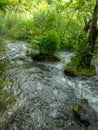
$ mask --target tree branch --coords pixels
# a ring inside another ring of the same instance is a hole
[[[86,17],[84,17],[84,22],[85,26],[84,27],[84,31],[87,33],[90,27],[91,22],[92,20],[91,19],[89,20],[88,21]]]

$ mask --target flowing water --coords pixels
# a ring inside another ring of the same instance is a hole
[[[72,103],[84,98],[88,99],[88,100],[90,104],[95,110],[98,114],[98,77],[97,75],[92,77],[86,78],[87,77],[72,78],[64,75],[63,70],[65,64],[70,60],[70,55],[71,57],[72,53],[66,52],[60,52],[59,54],[61,58],[61,62],[37,62],[33,61],[29,56],[28,58],[25,54],[26,50],[26,43],[19,41],[15,42],[7,41],[2,45],[5,47],[5,51],[0,52],[0,77],[1,77],[9,84],[6,84],[2,87],[0,89],[0,130],[73,130],[77,130],[81,128],[81,126],[76,124],[72,116],[71,109]]]

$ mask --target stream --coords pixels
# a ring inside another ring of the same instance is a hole
[[[96,59],[96,65],[97,75],[92,77],[76,77],[74,78],[64,75],[63,70],[64,66],[68,63],[72,54],[71,52],[59,52],[59,56],[61,57],[61,61],[59,62],[40,62],[34,61],[29,57],[25,56],[26,51],[27,47],[26,49],[27,44],[21,41],[6,41],[2,44],[0,44],[0,46],[4,46],[5,50],[0,52],[0,77],[4,79],[4,80],[8,82],[8,84],[6,84],[2,87],[0,87],[0,130],[82,130],[83,126],[74,121],[73,116],[71,111],[72,103],[84,98],[88,99],[89,103],[96,112],[98,114],[98,62]],[[98,122],[95,122],[96,127],[97,126]],[[92,117],[94,116],[93,114]]]

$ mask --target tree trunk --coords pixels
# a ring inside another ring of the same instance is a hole
[[[98,0],[96,0],[96,2],[94,10],[92,15],[92,19],[91,24],[89,29],[90,29],[87,43],[90,48],[90,50],[91,54],[87,55],[89,54],[85,55],[86,56],[81,59],[82,61],[82,66],[85,67],[90,67],[91,66],[91,62],[93,55],[92,55],[95,49],[95,46],[97,38],[98,33],[96,32],[98,32],[97,27],[97,23],[98,19],[97,14],[98,16]],[[85,18],[84,20],[85,26],[84,31],[87,32],[88,32],[88,28],[90,23],[90,21],[87,21]]]
[[[91,47],[91,52],[93,53],[95,48],[95,44],[97,39],[97,26],[98,16],[97,18],[98,12],[98,0],[96,0],[96,4],[93,12],[92,19],[92,23],[90,29],[88,40],[88,43]]]
[[[87,33],[89,31],[90,25],[92,20],[90,19],[89,21],[85,16],[84,18],[84,22],[85,26],[84,27],[84,31]]]
[[[19,9],[19,6],[18,4],[15,10],[15,13],[17,13]],[[20,4],[22,1],[23,0],[18,0],[19,5]]]

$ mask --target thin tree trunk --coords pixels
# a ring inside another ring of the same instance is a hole
[[[96,0],[96,4],[94,9],[92,18],[92,22],[90,30],[88,39],[88,43],[91,47],[91,51],[93,54],[94,48],[95,50],[95,45],[97,37],[97,26],[98,16],[97,18],[98,12],[98,0]]]
[[[90,19],[89,21],[85,16],[84,18],[84,22],[85,26],[84,27],[84,31],[87,33],[89,31],[90,25],[92,20]]]
[[[18,4],[15,10],[15,13],[17,13],[19,9],[19,6]],[[22,1],[23,0],[18,0],[19,5],[20,4]]]
[[[91,62],[93,55],[92,55],[95,49],[95,46],[98,34],[97,31],[98,33],[97,27],[97,23],[98,19],[97,14],[98,16],[98,0],[96,0],[96,2],[92,17],[92,21],[91,22],[89,34],[87,43],[90,48],[90,50],[91,54],[84,55],[86,56],[82,58],[81,61],[83,67],[90,67],[91,66]],[[86,19],[85,20],[84,23],[85,21],[85,26],[84,31],[87,32],[88,32],[89,21],[88,23]]]

